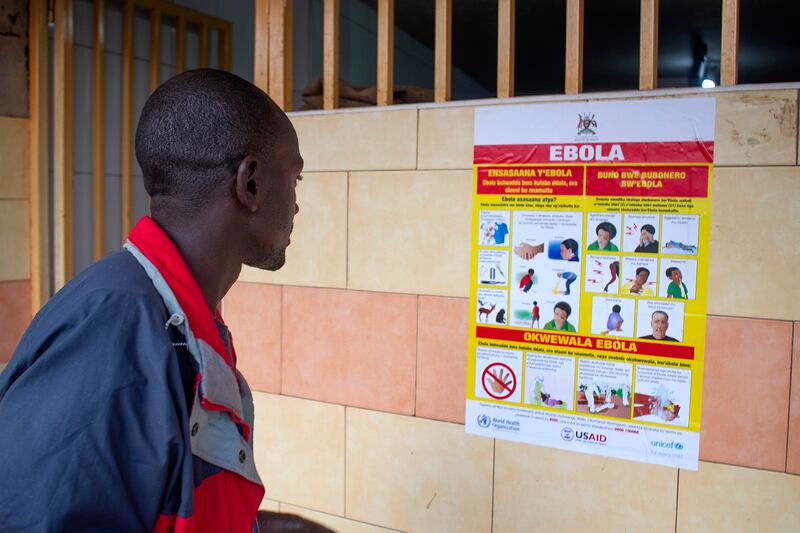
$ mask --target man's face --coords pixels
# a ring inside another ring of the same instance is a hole
[[[682,274],[680,270],[676,268],[671,272],[671,276],[670,276],[672,280],[676,285],[680,285],[682,281]]]
[[[303,160],[299,152],[297,137],[293,128],[287,119],[286,126],[281,134],[282,140],[278,143],[272,155],[262,161],[257,171],[262,173],[260,183],[267,185],[261,195],[261,205],[254,225],[253,248],[244,262],[249,266],[267,270],[279,270],[285,263],[285,252],[290,242],[294,216],[299,210],[296,200],[296,185],[303,167]]]
[[[566,321],[567,317],[566,311],[560,308],[555,308],[554,313],[554,320],[557,327],[560,328],[563,326]]]
[[[602,228],[597,231],[597,240],[600,248],[605,248],[608,243],[610,239],[610,233]]]
[[[653,336],[656,339],[661,339],[665,338],[668,327],[668,316],[663,313],[654,313],[651,319],[651,324]]]
[[[573,255],[572,251],[563,244],[561,244],[560,247],[560,253],[561,257],[565,260],[569,260]]]

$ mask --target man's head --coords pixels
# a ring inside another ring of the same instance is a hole
[[[604,221],[597,225],[596,230],[597,240],[599,245],[601,249],[604,249],[610,240],[612,240],[616,235],[617,231],[614,225],[610,222]]]
[[[671,280],[679,286],[682,281],[682,274],[679,268],[674,267],[667,268],[665,273],[667,278]]]
[[[145,188],[151,197],[151,208],[154,218],[187,223],[211,212],[235,225],[238,252],[242,263],[274,271],[283,265],[296,210],[295,187],[302,165],[295,132],[288,118],[264,92],[248,82],[230,73],[209,69],[196,69],[173,77],[158,88],[149,98],[142,112],[136,134],[136,155],[143,172]]]
[[[569,260],[577,254],[578,248],[578,243],[573,239],[565,239],[560,246],[560,251],[561,257],[565,260]]]
[[[571,306],[567,302],[561,301],[556,303],[554,307],[554,321],[557,327],[561,328],[567,320],[571,313]]]
[[[644,267],[640,267],[636,269],[636,282],[640,285],[646,283],[649,277],[650,273],[649,269]]]
[[[651,316],[651,322],[652,334],[655,339],[660,340],[664,339],[666,336],[666,332],[670,323],[668,323],[669,318],[667,313],[663,311],[654,311]]]

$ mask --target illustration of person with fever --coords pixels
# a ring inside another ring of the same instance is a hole
[[[554,307],[553,319],[545,324],[543,328],[545,330],[551,330],[571,332],[576,332],[576,328],[567,320],[570,315],[572,310],[570,305],[567,302],[561,301],[556,303]]]
[[[616,227],[610,222],[604,221],[597,225],[596,232],[597,239],[586,248],[590,251],[597,251],[618,252],[619,249],[611,240],[615,238],[617,233]]]

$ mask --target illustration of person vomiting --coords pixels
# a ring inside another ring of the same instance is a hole
[[[620,313],[621,311],[621,306],[617,304],[612,307],[612,312],[609,316],[607,322],[607,328],[608,332],[615,331],[620,332],[624,321]]]
[[[560,254],[562,259],[573,262],[578,262],[579,260],[577,253],[578,253],[578,244],[576,240],[570,238],[563,241],[560,246]]]
[[[552,330],[572,332],[576,332],[576,328],[567,320],[571,313],[571,307],[567,302],[561,301],[554,305],[554,318],[545,324],[543,328],[545,330]]]
[[[529,268],[526,275],[524,275],[520,281],[519,287],[523,292],[527,293],[533,285],[533,277],[535,272],[533,268]]]
[[[672,280],[667,289],[667,298],[688,299],[688,290],[686,285],[682,280],[682,272],[676,267],[668,267],[665,273],[667,278]]]
[[[636,269],[636,276],[633,282],[626,283],[623,287],[623,290],[626,290],[632,294],[643,296],[653,296],[654,294],[652,288],[646,286],[650,274],[650,270],[644,267],[640,267]]]
[[[591,251],[602,251],[615,252],[619,251],[618,247],[611,241],[617,235],[617,229],[612,223],[604,221],[597,225],[596,232],[597,240],[590,244],[587,249]]]
[[[619,273],[619,262],[614,260],[609,266],[611,277],[610,281],[605,285],[603,292],[608,292],[608,287],[616,280]]]
[[[577,279],[577,275],[572,272],[565,271],[557,274],[557,278],[558,277],[566,281],[566,289],[564,293],[566,295],[570,295],[570,285]]]
[[[636,253],[658,253],[659,249],[658,241],[655,238],[656,231],[654,226],[650,224],[646,224],[642,226],[639,244],[634,251]]]

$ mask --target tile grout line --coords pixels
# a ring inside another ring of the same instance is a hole
[[[797,329],[797,323],[794,323],[792,330],[792,336],[790,345],[789,364],[789,389],[788,398],[789,398],[787,414],[787,424],[786,449],[784,461],[784,472],[788,474],[788,461],[790,450],[789,446],[792,414],[792,402],[793,382],[794,372],[800,369],[794,369],[794,355],[796,347],[795,344]]]
[[[676,504],[675,511],[676,509],[675,518],[675,533],[679,532],[678,531],[678,517],[679,505],[680,483],[680,479],[681,469],[679,468],[677,473],[676,496]]]

